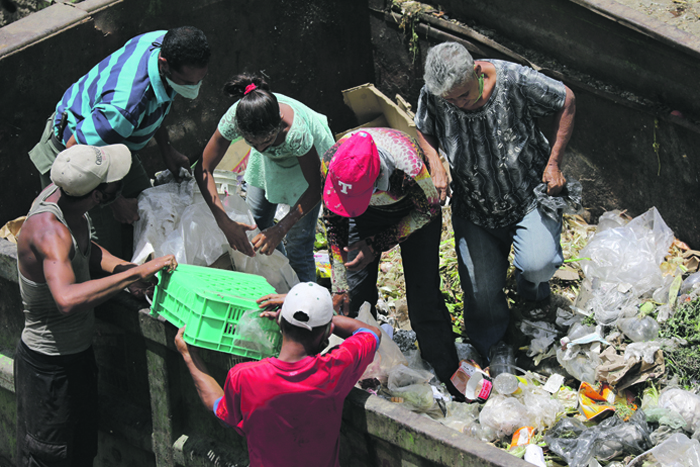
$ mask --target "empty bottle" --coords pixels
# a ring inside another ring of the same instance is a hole
[[[512,346],[508,345],[504,342],[500,341],[491,348],[490,353],[491,358],[490,365],[490,374],[493,379],[502,373],[509,373],[514,374],[516,371],[514,350]]]

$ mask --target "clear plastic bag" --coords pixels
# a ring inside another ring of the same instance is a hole
[[[697,271],[686,278],[682,283],[680,290],[680,294],[687,294],[691,292],[695,288],[700,288],[700,271]]]
[[[644,342],[653,340],[657,338],[659,333],[660,327],[656,320],[650,316],[646,316],[642,318],[636,317],[618,319],[617,326],[624,334],[634,342]]]
[[[675,411],[685,420],[687,424],[685,428],[689,433],[694,433],[700,431],[700,395],[695,394],[679,388],[672,388],[664,391],[660,394],[658,403],[659,407]]]
[[[527,407],[516,398],[497,395],[493,395],[486,403],[479,416],[479,421],[482,427],[489,428],[495,432],[498,438],[508,435],[512,435],[518,428],[525,426],[533,426],[532,421],[532,416]]]
[[[532,421],[532,426],[536,427],[540,432],[553,425],[558,417],[565,409],[562,403],[558,400],[553,398],[551,394],[536,386],[532,385],[524,385],[522,388],[522,401],[530,414]]]
[[[446,417],[437,420],[442,424],[463,433],[467,433],[467,428],[476,420],[478,420],[479,412],[479,406],[476,404],[469,404],[451,401],[446,404]]]
[[[278,355],[281,345],[281,334],[278,328],[274,330],[268,330],[263,328],[264,320],[268,320],[268,318],[260,317],[260,310],[248,310],[240,318],[238,324],[236,325],[234,337],[231,345],[258,352],[264,357],[274,356]]]
[[[380,345],[375,355],[373,363],[368,366],[360,380],[371,378],[377,378],[385,385],[388,380],[388,371],[396,365],[407,365],[408,361],[401,351],[396,343],[380,328],[382,335]],[[372,306],[366,301],[360,308],[357,319],[372,326],[379,327],[378,323],[372,315],[370,310]]]
[[[649,434],[649,429],[642,410],[638,410],[627,423],[616,416],[609,417],[599,424],[588,428],[579,421],[571,418],[563,418],[545,434],[545,441],[551,450],[568,462],[570,467],[583,467],[588,466],[591,459],[608,460],[622,453],[639,454],[648,449],[651,445]]]
[[[665,256],[673,240],[673,233],[664,222],[656,208],[652,208],[625,225],[597,231],[589,243],[581,250],[580,255],[592,259],[581,264],[587,278],[598,278],[603,281],[617,284],[624,283],[630,284],[635,290],[635,295],[639,296],[648,291],[654,290],[663,285],[663,276],[659,267]]]
[[[584,381],[590,384],[596,384],[595,375],[596,369],[601,363],[599,356],[591,350],[589,346],[574,346],[570,349],[564,350],[559,348],[556,353],[558,362],[571,376],[580,381]]]
[[[626,467],[700,467],[700,442],[690,439],[683,434],[676,433],[672,435],[661,444],[642,454],[630,462]]]

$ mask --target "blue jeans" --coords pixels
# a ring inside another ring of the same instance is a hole
[[[276,248],[286,256],[301,282],[316,282],[316,269],[314,257],[314,245],[317,221],[321,204],[320,201],[290,229],[286,236],[286,242],[281,242]],[[277,204],[270,203],[265,197],[265,190],[248,184],[246,202],[258,226],[261,231],[273,225]]]
[[[536,301],[546,299],[550,295],[549,280],[564,261],[559,241],[563,223],[542,215],[538,209],[534,209],[515,225],[497,229],[483,228],[466,219],[453,215],[452,219],[459,265],[460,282],[464,293],[464,318],[466,331],[472,343],[487,361],[491,346],[503,338],[508,326],[510,314],[504,291],[510,250],[513,244],[515,273],[518,294],[527,300]]]
[[[416,231],[399,244],[401,253],[406,289],[407,306],[412,329],[415,331],[422,357],[434,367],[437,377],[443,382],[449,385],[449,379],[458,367],[458,362],[451,323],[451,318],[445,304],[440,288],[439,263],[439,249],[442,221],[439,217]],[[399,203],[393,208],[380,209],[370,206],[364,214],[350,220],[349,233],[349,245],[393,226],[415,207],[411,203]],[[373,262],[360,271],[347,271],[351,313],[357,313],[361,305],[366,301],[372,305],[372,314],[376,317],[376,305],[378,299],[377,280],[380,254]],[[348,261],[352,261],[358,254],[357,250],[348,252]]]

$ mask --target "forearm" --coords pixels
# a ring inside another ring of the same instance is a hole
[[[426,135],[419,131],[417,131],[419,145],[426,157],[427,163],[429,165],[431,174],[438,172],[446,173],[444,167],[440,158],[438,149],[439,147],[439,143],[436,137],[430,135]]]
[[[224,223],[230,220],[218,195],[216,184],[213,173],[214,169],[205,166],[201,158],[195,167],[194,174],[201,193],[203,198],[213,215],[220,229]]]
[[[198,354],[193,354],[188,352],[183,358],[192,378],[199,396],[204,405],[209,411],[213,411],[215,402],[224,395],[224,391],[214,378],[210,376],[203,361]]]
[[[575,97],[572,91],[566,86],[566,97],[564,107],[555,115],[550,157],[549,156],[548,165],[554,165],[560,168],[563,161],[564,153],[573,131],[574,125],[574,119],[576,108]]]
[[[376,327],[367,324],[355,319],[339,315],[334,315],[332,321],[334,328],[333,333],[339,337],[345,339],[353,335],[355,332],[361,328],[366,328],[373,332],[381,339],[381,331]]]
[[[284,235],[286,235],[293,226],[305,215],[309,213],[321,200],[320,190],[316,187],[309,187],[302,195],[294,206],[292,206],[288,214],[278,222],[277,226],[282,229]]]

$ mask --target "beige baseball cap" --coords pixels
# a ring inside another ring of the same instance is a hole
[[[51,169],[51,180],[69,196],[82,196],[89,193],[102,183],[109,183],[118,181],[124,178],[129,171],[132,159],[130,150],[124,144],[115,144],[102,147],[83,145],[75,145],[59,153]]]
[[[311,330],[315,327],[327,325],[333,319],[333,303],[331,295],[327,289],[315,283],[309,282],[303,282],[296,285],[290,289],[283,303],[280,314],[285,320],[294,326]]]

